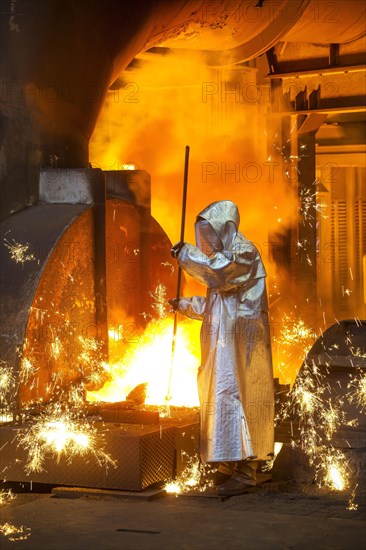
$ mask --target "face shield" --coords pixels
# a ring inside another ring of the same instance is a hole
[[[209,222],[203,219],[198,219],[195,224],[195,228],[196,244],[199,249],[208,256],[214,255],[213,254],[218,251],[221,251],[223,247],[220,239],[217,234],[212,227]]]
[[[232,251],[233,244],[236,236],[237,234],[237,229],[235,223],[231,221],[227,221],[229,222],[226,222],[222,236],[222,240],[224,245],[224,249],[227,251]]]

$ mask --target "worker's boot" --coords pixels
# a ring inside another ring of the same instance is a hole
[[[224,462],[222,463],[213,463],[207,464],[204,471],[201,476],[200,481],[200,485],[203,486],[209,484],[211,484],[216,487],[220,485],[230,479],[234,472],[235,462]]]
[[[256,476],[257,462],[245,460],[237,462],[232,477],[217,487],[217,493],[221,496],[231,496],[243,494],[251,488],[256,485]]]
[[[235,464],[235,462],[221,462],[218,468],[214,474],[212,480],[215,487],[219,486],[224,483],[228,481],[232,476],[234,472]]]

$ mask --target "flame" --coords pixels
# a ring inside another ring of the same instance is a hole
[[[123,336],[123,325],[119,324],[108,329],[108,336],[109,340],[115,343],[119,342]]]
[[[142,383],[148,383],[146,404],[162,405],[167,404],[166,399],[168,387],[170,370],[172,366],[172,379],[170,393],[172,397],[168,404],[179,406],[195,406],[199,404],[196,378],[200,355],[199,336],[200,324],[184,320],[179,323],[177,332],[175,353],[172,364],[171,352],[173,332],[173,318],[164,318],[151,322],[136,344],[131,344],[122,359],[109,365],[110,380],[106,382],[99,391],[87,391],[87,400],[92,402],[99,401],[115,402],[125,400],[127,395],[138,385]]]

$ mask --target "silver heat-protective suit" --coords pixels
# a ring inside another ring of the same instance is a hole
[[[198,247],[185,243],[178,255],[179,264],[189,274],[208,287],[206,297],[196,296],[189,298],[180,298],[179,311],[190,318],[203,320],[201,331],[201,365],[198,372],[198,386],[201,409],[201,430],[200,453],[202,462],[240,461],[249,458],[266,461],[273,452],[274,442],[274,391],[268,315],[268,307],[265,283],[266,273],[258,249],[238,231],[239,219],[238,207],[232,202],[226,200],[213,203],[199,213],[195,226]]]

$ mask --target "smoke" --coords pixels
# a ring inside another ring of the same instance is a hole
[[[121,169],[123,164],[132,163],[150,173],[152,185],[152,214],[164,229],[173,243],[179,240],[185,145],[189,145],[191,150],[189,170],[188,195],[185,241],[194,242],[194,223],[197,213],[210,203],[217,200],[230,199],[238,205],[241,216],[240,229],[246,237],[255,242],[265,262],[268,260],[268,236],[272,233],[280,233],[293,222],[296,207],[280,168],[271,161],[267,140],[265,112],[269,101],[267,88],[256,84],[256,70],[245,67],[219,69],[207,67],[201,55],[191,51],[164,54],[144,53],[134,67],[121,75],[119,86],[109,92],[90,144],[90,159],[93,166],[99,166],[103,169]],[[267,263],[267,271],[274,271],[276,266]]]

